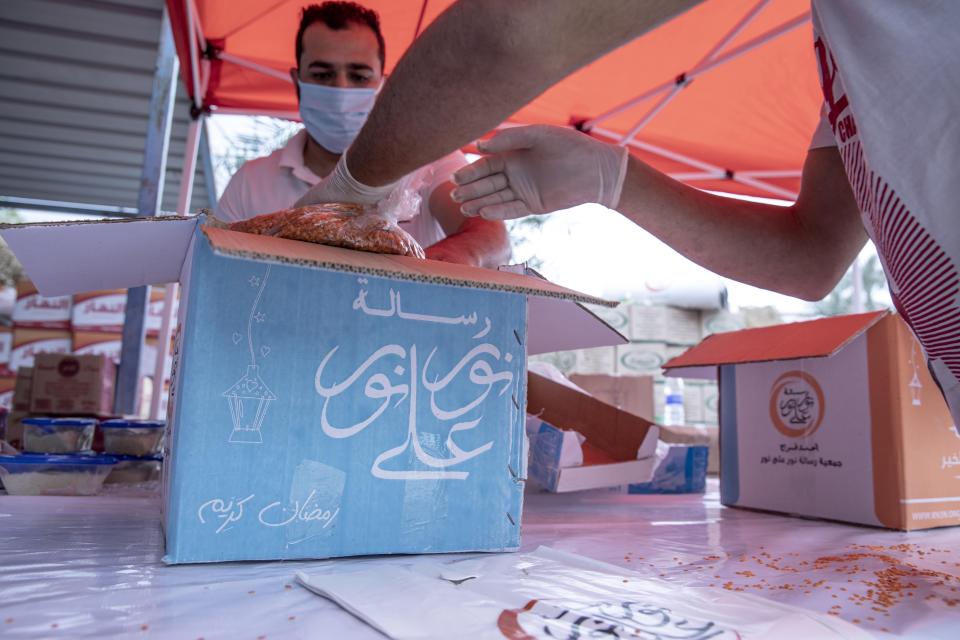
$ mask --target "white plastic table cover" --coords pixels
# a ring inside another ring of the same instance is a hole
[[[600,491],[564,495],[527,494],[523,522],[523,551],[544,545],[625,567],[682,585],[709,586],[748,593],[844,618],[878,637],[960,639],[960,528],[905,533],[793,518],[720,506],[715,481],[706,495],[646,496]],[[316,573],[343,567],[342,563],[404,564],[417,560],[415,556],[384,557],[320,561],[168,566],[161,564],[162,537],[159,525],[159,500],[155,496],[112,494],[89,498],[0,496],[0,637],[7,638],[227,638],[384,638],[378,632],[295,582],[295,572]]]

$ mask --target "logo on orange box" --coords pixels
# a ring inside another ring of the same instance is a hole
[[[825,413],[824,394],[818,381],[811,374],[801,371],[790,371],[780,376],[772,386],[769,409],[771,419],[775,428],[786,437],[797,438],[810,436],[820,427]]]

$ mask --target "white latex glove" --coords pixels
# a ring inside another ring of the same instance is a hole
[[[454,200],[462,203],[461,211],[466,215],[502,220],[547,213],[590,202],[616,209],[619,202],[627,166],[628,152],[624,147],[606,144],[572,129],[542,125],[506,129],[489,140],[480,142],[477,147],[487,156],[455,172],[453,179],[458,186],[451,194]]]
[[[346,152],[340,157],[333,171],[314,186],[293,205],[299,207],[315,204],[332,203],[356,203],[366,205],[374,205],[389,195],[397,183],[393,183],[376,187],[372,187],[359,182],[351,174],[346,163]]]

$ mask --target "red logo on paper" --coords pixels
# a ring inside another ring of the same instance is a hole
[[[74,358],[63,358],[58,365],[58,372],[61,377],[71,377],[80,372],[80,362]]]
[[[808,373],[800,371],[792,371],[784,374],[777,379],[771,390],[769,410],[774,427],[783,435],[793,438],[800,438],[812,435],[821,425],[825,411],[824,395],[821,387],[815,378]]]

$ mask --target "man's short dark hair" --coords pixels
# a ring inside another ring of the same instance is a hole
[[[354,2],[342,1],[329,1],[318,5],[314,4],[304,7],[301,12],[301,18],[296,37],[296,59],[298,69],[303,51],[303,44],[302,40],[305,30],[314,23],[321,22],[333,30],[339,30],[346,29],[350,23],[369,27],[375,34],[378,44],[378,55],[381,65],[381,71],[384,71],[385,55],[385,44],[380,25],[379,16],[377,12],[362,6]]]

